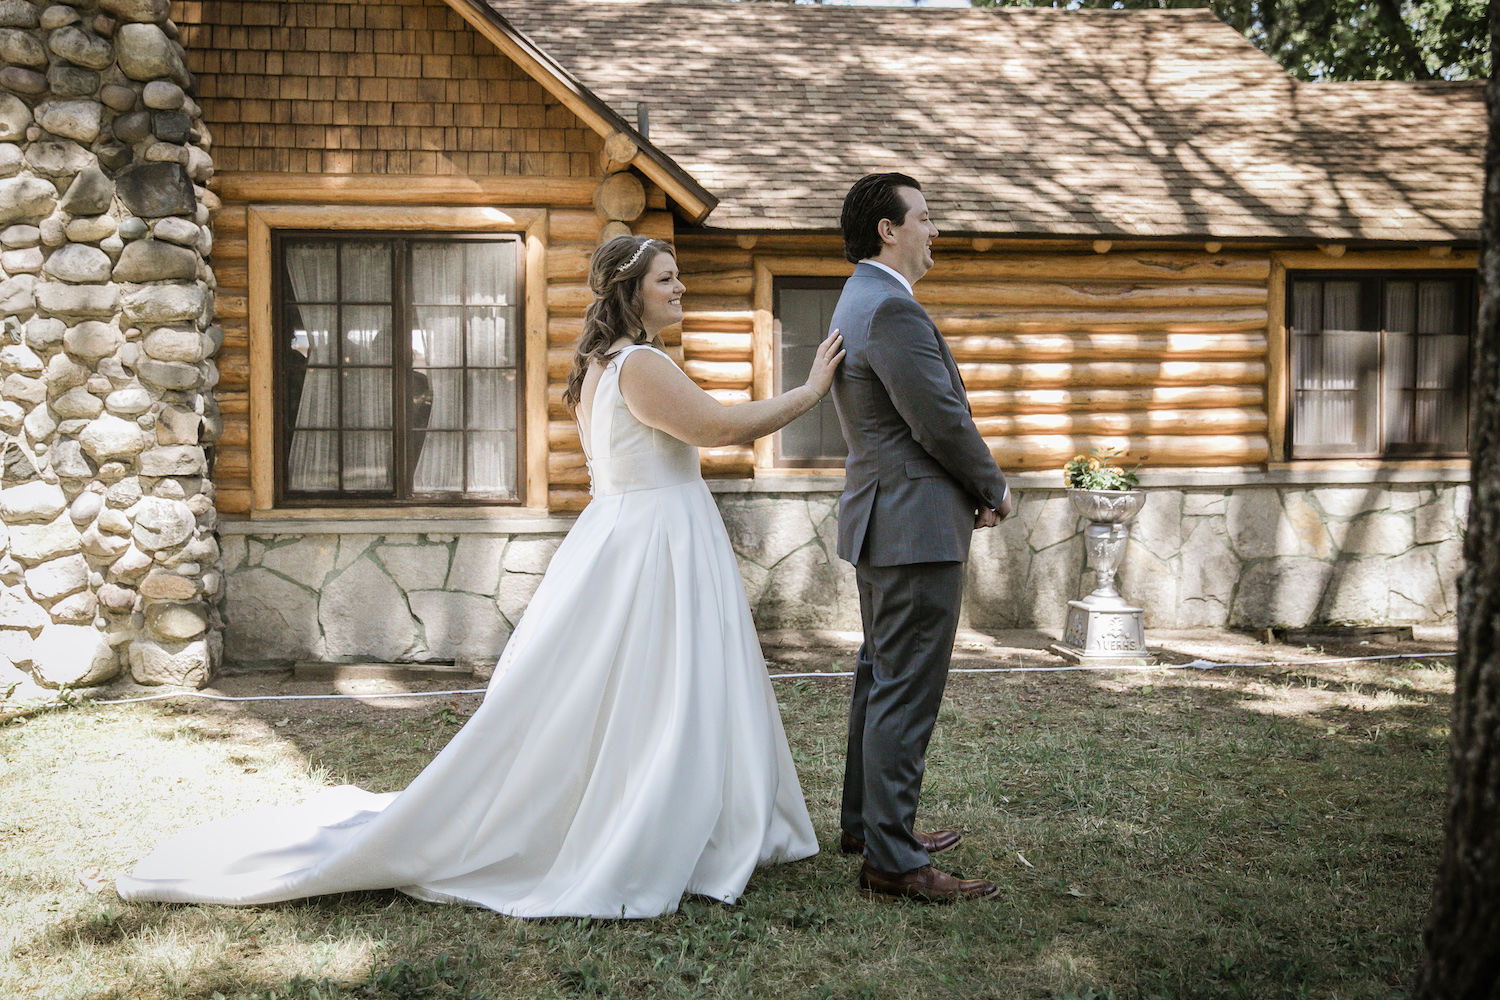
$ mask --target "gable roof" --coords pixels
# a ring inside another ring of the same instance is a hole
[[[843,193],[856,177],[875,170],[902,170],[920,178],[941,229],[990,234],[1207,237],[1440,242],[1477,239],[1485,127],[1482,84],[1302,84],[1207,10],[914,9],[681,0],[469,0],[492,8],[622,116],[647,103],[652,142],[721,199],[705,225],[728,230],[836,230]]]
[[[633,164],[664,189],[692,221],[701,221],[717,205],[717,199],[667,154],[637,131],[624,116],[594,94],[547,53],[518,31],[491,6],[481,0],[444,0],[503,53],[519,65],[565,106],[603,137],[618,131],[630,137],[643,156]]]

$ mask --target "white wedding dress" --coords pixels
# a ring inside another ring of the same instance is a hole
[[[348,785],[330,789],[295,807],[270,808],[215,822],[167,840],[115,884],[121,898],[202,903],[259,904],[330,893],[391,887],[423,900],[477,905],[515,916],[650,917],[675,911],[684,892],[734,902],[757,865],[804,859],[818,850],[726,531],[698,467],[697,449],[635,420],[619,394],[618,367],[632,346],[607,368],[597,386],[589,437],[594,498],[563,542],[503,654],[480,709],[404,792],[377,795]]]

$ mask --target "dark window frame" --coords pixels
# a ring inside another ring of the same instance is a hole
[[[781,297],[783,290],[828,290],[841,289],[847,281],[846,277],[832,276],[774,275],[772,282],[773,323],[772,328],[772,393],[778,395],[789,387],[782,384]],[[845,456],[812,458],[785,458],[782,454],[782,431],[778,430],[772,436],[773,467],[783,469],[844,469],[846,462]],[[820,402],[819,406],[833,406],[831,394]]]
[[[294,508],[348,507],[391,508],[438,506],[460,508],[526,505],[527,492],[526,319],[526,245],[524,233],[417,231],[278,229],[271,233],[272,370],[273,438],[275,451],[274,502],[277,507]],[[415,309],[411,278],[410,253],[413,242],[445,244],[462,242],[515,243],[515,358],[516,388],[515,441],[516,486],[514,499],[479,493],[415,493],[410,484],[413,468],[408,459],[414,429],[409,426],[412,377],[411,319]],[[392,491],[361,491],[293,492],[288,488],[291,445],[289,374],[288,279],[284,250],[286,242],[321,241],[336,245],[348,242],[384,243],[392,247],[392,425],[392,465],[395,482]]]
[[[1472,399],[1468,399],[1468,382],[1460,383],[1466,395],[1464,447],[1461,451],[1404,444],[1390,445],[1385,442],[1387,349],[1386,284],[1392,282],[1446,281],[1456,284],[1454,328],[1468,338],[1471,363],[1478,311],[1477,283],[1471,273],[1459,270],[1410,268],[1397,270],[1349,269],[1308,269],[1288,270],[1285,276],[1286,386],[1285,454],[1293,461],[1334,460],[1344,459],[1393,461],[1452,458],[1467,458],[1472,416]],[[1297,395],[1296,372],[1297,333],[1294,324],[1295,313],[1294,284],[1299,281],[1333,282],[1346,281],[1360,283],[1360,325],[1379,335],[1377,370],[1374,378],[1375,432],[1376,448],[1372,451],[1354,451],[1295,444]]]

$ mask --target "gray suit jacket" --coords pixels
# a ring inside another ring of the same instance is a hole
[[[830,324],[843,335],[846,357],[833,380],[832,395],[849,451],[839,519],[838,555],[847,561],[875,566],[966,560],[977,508],[998,508],[1006,489],[1005,480],[973,422],[957,365],[933,321],[893,275],[861,262],[845,285]]]

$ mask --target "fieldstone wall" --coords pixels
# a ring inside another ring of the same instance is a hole
[[[226,660],[244,666],[304,660],[397,662],[434,661],[492,663],[497,659],[564,534],[555,532],[506,534],[391,534],[224,535],[222,551],[227,582],[225,613],[227,621]]]
[[[1213,490],[1153,488],[1135,524],[1117,582],[1125,598],[1144,609],[1146,628],[1265,627],[1334,624],[1437,624],[1455,622],[1457,577],[1462,567],[1462,534],[1470,499],[1467,485],[1450,483],[1288,487],[1242,486]],[[1066,602],[1092,590],[1093,574],[1084,572],[1080,521],[1062,490],[1025,492],[1016,515],[996,529],[976,533],[969,566],[967,617],[976,626],[1062,628]]]
[[[213,173],[209,142],[167,0],[79,0],[62,4],[0,0],[0,461],[0,673],[0,686],[34,680],[51,687],[95,685],[128,669],[138,682],[202,684],[221,655],[221,623],[214,608],[222,577],[205,448],[218,436],[213,356],[223,336],[212,324],[214,276],[207,263],[216,198],[203,187]]]
[[[1236,487],[1214,490],[1154,488],[1134,528],[1118,581],[1125,596],[1144,607],[1148,628],[1304,626],[1310,624],[1433,624],[1453,622],[1469,488],[1456,484],[1358,487]],[[461,661],[488,663],[496,660],[565,533],[561,523],[543,532],[470,534],[297,534],[224,536],[226,659],[246,666],[302,660]],[[718,501],[758,627],[859,630],[860,620],[853,568],[835,557],[837,494],[718,492]],[[1093,574],[1084,570],[1082,524],[1062,490],[1017,492],[1019,511],[999,528],[976,533],[968,570],[964,622],[972,627],[1062,629],[1067,602],[1092,590]]]
[[[1462,484],[1374,484],[1367,486],[1239,486],[1216,489],[1153,488],[1133,530],[1117,583],[1125,596],[1144,609],[1147,628],[1306,626],[1312,624],[1432,624],[1453,622],[1469,491]],[[718,497],[759,626],[767,628],[859,628],[859,613],[852,568],[835,558],[835,495],[724,493]],[[972,627],[1062,629],[1067,602],[1091,591],[1095,580],[1084,564],[1083,524],[1062,490],[1017,490],[1017,513],[997,528],[974,533],[963,615]]]

